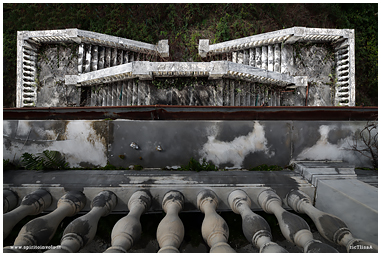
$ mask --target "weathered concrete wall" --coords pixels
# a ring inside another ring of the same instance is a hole
[[[366,126],[366,121],[156,121],[134,121],[130,120],[98,121],[85,121],[81,120],[71,121],[56,120],[36,121],[10,121],[3,121],[3,159],[18,160],[24,152],[33,153],[39,153],[45,150],[56,150],[62,152],[72,167],[105,166],[108,160],[112,165],[127,168],[131,165],[141,165],[146,168],[162,168],[168,166],[186,165],[192,157],[200,161],[204,159],[213,163],[221,168],[250,168],[263,164],[284,166],[293,161],[317,160],[322,161],[344,161],[359,167],[371,166],[371,160],[351,150],[351,145],[355,143],[354,135]],[[138,145],[138,149],[134,149],[129,145],[133,142]],[[157,150],[158,145],[162,150]]]

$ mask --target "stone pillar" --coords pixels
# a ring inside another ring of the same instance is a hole
[[[275,44],[274,49],[274,71],[277,72],[281,72],[281,59],[280,44]]]
[[[235,51],[233,52],[232,53],[232,62],[237,63],[238,61],[238,53],[239,52]]]
[[[90,44],[88,45],[86,45],[85,52],[86,52],[85,55],[86,55],[85,58],[85,68],[84,73],[86,73],[90,72],[91,60],[91,53],[92,45]]]
[[[247,240],[252,243],[252,245],[258,248],[260,253],[285,253],[289,252],[277,244],[271,241],[272,237],[270,227],[263,217],[260,216],[251,211],[251,200],[243,190],[235,190],[229,194],[228,199],[229,205],[233,212],[241,215],[242,219],[242,226],[243,232]]]
[[[112,192],[108,191],[102,191],[92,200],[91,209],[88,213],[78,218],[73,221],[65,228],[61,242],[61,249],[53,249],[44,252],[47,253],[73,253],[77,252],[85,246],[92,241],[95,236],[97,230],[97,226],[100,218],[107,215],[114,209],[117,204],[117,199],[116,195]]]
[[[128,251],[131,247],[140,237],[141,233],[141,229],[140,216],[150,208],[151,204],[151,196],[148,192],[140,190],[135,192],[131,197],[128,203],[128,208],[130,211],[127,216],[120,219],[115,225],[112,231],[111,236],[111,246],[104,253],[124,253]]]
[[[261,192],[258,196],[258,203],[265,212],[270,214],[274,214],[278,220],[281,231],[285,238],[289,241],[295,244],[303,249],[305,253],[337,253],[338,251],[332,247],[317,240],[313,239],[313,236],[307,223],[300,217],[287,211],[282,208],[282,202],[280,197],[271,189],[268,189]]]
[[[83,72],[84,56],[85,45],[86,44],[82,43],[78,46],[78,74],[82,74]]]
[[[273,45],[268,45],[268,70],[270,71],[274,71],[274,49]]]
[[[91,62],[91,71],[95,71],[98,70],[98,47],[99,46],[95,45],[92,47]]]
[[[166,215],[162,220],[159,225],[157,231],[157,238],[160,248],[159,253],[179,253],[178,249],[184,237],[184,227],[182,222],[178,215],[178,213],[182,210],[184,202],[184,196],[180,192],[176,191],[170,191],[165,194],[163,199],[162,206],[163,210],[165,211]]]
[[[255,67],[260,68],[262,68],[262,48],[260,47],[256,47],[255,50]]]
[[[25,225],[24,225],[14,243],[14,246],[46,245],[51,239],[55,233],[58,226],[65,217],[72,216],[76,214],[85,206],[86,202],[86,196],[82,192],[76,191],[69,191],[58,201],[56,210],[46,215],[32,220]],[[21,249],[10,249],[10,247],[5,247],[3,252],[26,252]]]
[[[261,68],[267,70],[268,68],[268,50],[267,46],[262,46],[262,61],[261,66],[262,64]]]
[[[319,210],[312,205],[310,197],[303,192],[298,190],[293,190],[288,194],[287,198],[287,202],[290,207],[294,210],[299,213],[306,214],[313,220],[320,234],[326,239],[337,244],[341,245],[346,247],[347,252],[354,253],[378,253],[378,246],[372,243],[364,241],[363,240],[354,238],[352,234],[347,226],[342,220],[335,216],[331,214],[326,213]]]
[[[105,47],[100,46],[98,49],[99,54],[98,63],[98,69],[103,69],[105,64]]]
[[[7,213],[7,212],[12,210],[17,206],[18,202],[18,197],[16,193],[10,190],[6,189],[4,190],[3,191],[3,213]]]
[[[197,196],[197,206],[205,215],[202,225],[202,235],[205,242],[209,245],[210,249],[210,253],[236,253],[230,246],[227,242],[229,235],[229,229],[226,223],[223,218],[216,213],[216,208],[218,204],[218,198],[216,194],[211,190],[204,190],[199,192]]]
[[[254,48],[250,48],[249,51],[249,65],[251,66],[255,66],[255,50]]]
[[[42,212],[46,208],[50,206],[52,202],[52,197],[48,191],[41,189],[39,189],[25,196],[22,200],[20,206],[10,212],[3,215],[3,240],[7,237],[16,224],[21,220],[27,216],[32,215],[36,215]]]

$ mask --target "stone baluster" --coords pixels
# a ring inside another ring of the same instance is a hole
[[[242,219],[242,224],[243,232],[247,240],[252,243],[252,245],[258,248],[260,253],[287,253],[287,250],[275,243],[271,241],[272,237],[270,227],[263,217],[260,216],[251,211],[251,200],[244,191],[240,190],[235,190],[228,195],[228,200],[230,207],[234,213],[241,215]]]
[[[229,229],[225,221],[221,216],[216,213],[216,209],[218,204],[218,198],[216,194],[211,190],[204,190],[199,192],[197,196],[197,206],[205,215],[202,225],[202,235],[205,242],[209,245],[210,249],[210,253],[236,253],[230,246],[227,242],[229,235]]]
[[[273,214],[275,215],[279,223],[280,228],[282,233],[287,240],[293,243],[302,248],[303,248],[304,252],[313,253],[337,253],[338,251],[332,247],[319,241],[314,239],[309,227],[305,220],[298,216],[289,212],[282,208],[282,202],[280,197],[271,189],[268,189],[261,192],[258,197],[258,203],[266,213]]]
[[[255,67],[260,68],[262,68],[262,47],[256,47],[255,50]]]
[[[84,53],[85,45],[86,44],[82,43],[80,45],[79,43],[78,50],[78,74],[82,74],[83,72],[84,56],[85,56]]]
[[[261,66],[262,64],[261,68],[267,70],[268,68],[268,50],[267,46],[263,45],[262,48],[262,59]]]
[[[61,249],[53,249],[44,252],[47,253],[73,253],[77,252],[85,246],[92,241],[95,236],[97,230],[97,226],[100,218],[107,215],[114,209],[117,204],[117,197],[113,192],[109,191],[102,191],[92,200],[91,209],[88,213],[78,218],[73,221],[65,228],[61,242]]]
[[[58,226],[65,217],[72,216],[76,214],[85,206],[86,202],[86,196],[82,192],[76,191],[69,191],[62,197],[60,199],[57,204],[57,208],[52,212],[48,214],[38,218],[32,220],[23,226],[16,239],[13,246],[19,246],[46,245],[51,239],[55,233]],[[25,249],[12,249],[9,247],[5,247],[3,252],[25,252]]]
[[[160,223],[157,230],[157,240],[161,249],[157,252],[162,253],[179,253],[178,249],[184,237],[184,227],[182,222],[178,215],[178,213],[182,210],[184,202],[184,196],[180,192],[176,191],[170,191],[165,194],[162,203],[162,207],[166,214]]]
[[[20,206],[10,212],[3,215],[3,240],[7,237],[16,224],[21,220],[27,216],[32,215],[36,215],[40,213],[51,205],[52,201],[52,197],[48,191],[41,189],[39,189],[25,196],[22,200]]]
[[[274,71],[274,46],[272,45],[268,45],[268,70],[270,71]]]
[[[249,51],[249,65],[251,66],[255,66],[255,50],[254,48],[250,48]]]
[[[18,202],[18,197],[16,193],[10,190],[6,189],[7,190],[3,190],[3,213],[7,213],[7,212],[12,210],[17,206]]]
[[[136,191],[131,197],[128,203],[128,208],[130,211],[127,216],[123,217],[117,222],[113,228],[111,235],[111,246],[104,253],[124,253],[128,251],[131,247],[140,237],[141,233],[141,229],[140,216],[150,208],[151,204],[151,195],[145,191]]]
[[[363,240],[354,238],[352,234],[347,226],[342,220],[335,216],[321,211],[316,208],[312,205],[311,200],[309,196],[303,192],[298,190],[293,190],[288,194],[287,198],[287,202],[290,207],[294,210],[299,213],[306,214],[312,219],[316,226],[320,234],[326,239],[330,241],[340,245],[345,246],[348,252],[364,253],[365,252],[374,253],[378,252],[378,246],[370,242],[363,241]]]
[[[86,45],[85,50],[85,62],[84,73],[90,72],[91,60],[92,45],[90,44],[88,45]]]
[[[281,72],[281,52],[280,48],[281,50],[280,44],[275,44],[274,49],[274,71],[277,72]]]

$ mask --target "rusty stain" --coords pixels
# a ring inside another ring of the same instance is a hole
[[[100,120],[108,118],[115,119],[146,120],[347,120],[351,121],[368,120],[374,120],[378,113],[378,107],[308,107],[298,106],[276,107],[228,106],[179,106],[157,105],[147,105],[143,106],[123,106],[97,107],[37,108],[7,108],[3,109],[3,119],[8,120]]]

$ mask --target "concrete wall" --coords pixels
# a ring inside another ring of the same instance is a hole
[[[284,166],[293,161],[316,160],[338,161],[342,160],[358,167],[371,166],[371,160],[349,149],[354,142],[354,135],[366,126],[366,121],[156,121],[147,121],[117,120],[110,121],[58,120],[30,121],[24,120],[9,120],[3,122],[3,158],[17,161],[24,152],[33,153],[39,153],[46,149],[59,151],[64,154],[71,167],[105,166],[108,161],[115,166],[122,166],[126,168],[131,165],[141,165],[146,168],[151,167],[162,168],[168,166],[186,165],[192,157],[201,161],[205,159],[212,162],[220,168],[230,167],[239,168],[250,168],[263,164]],[[129,146],[133,142],[140,147],[136,150]],[[156,150],[157,145],[161,147],[162,151]]]

